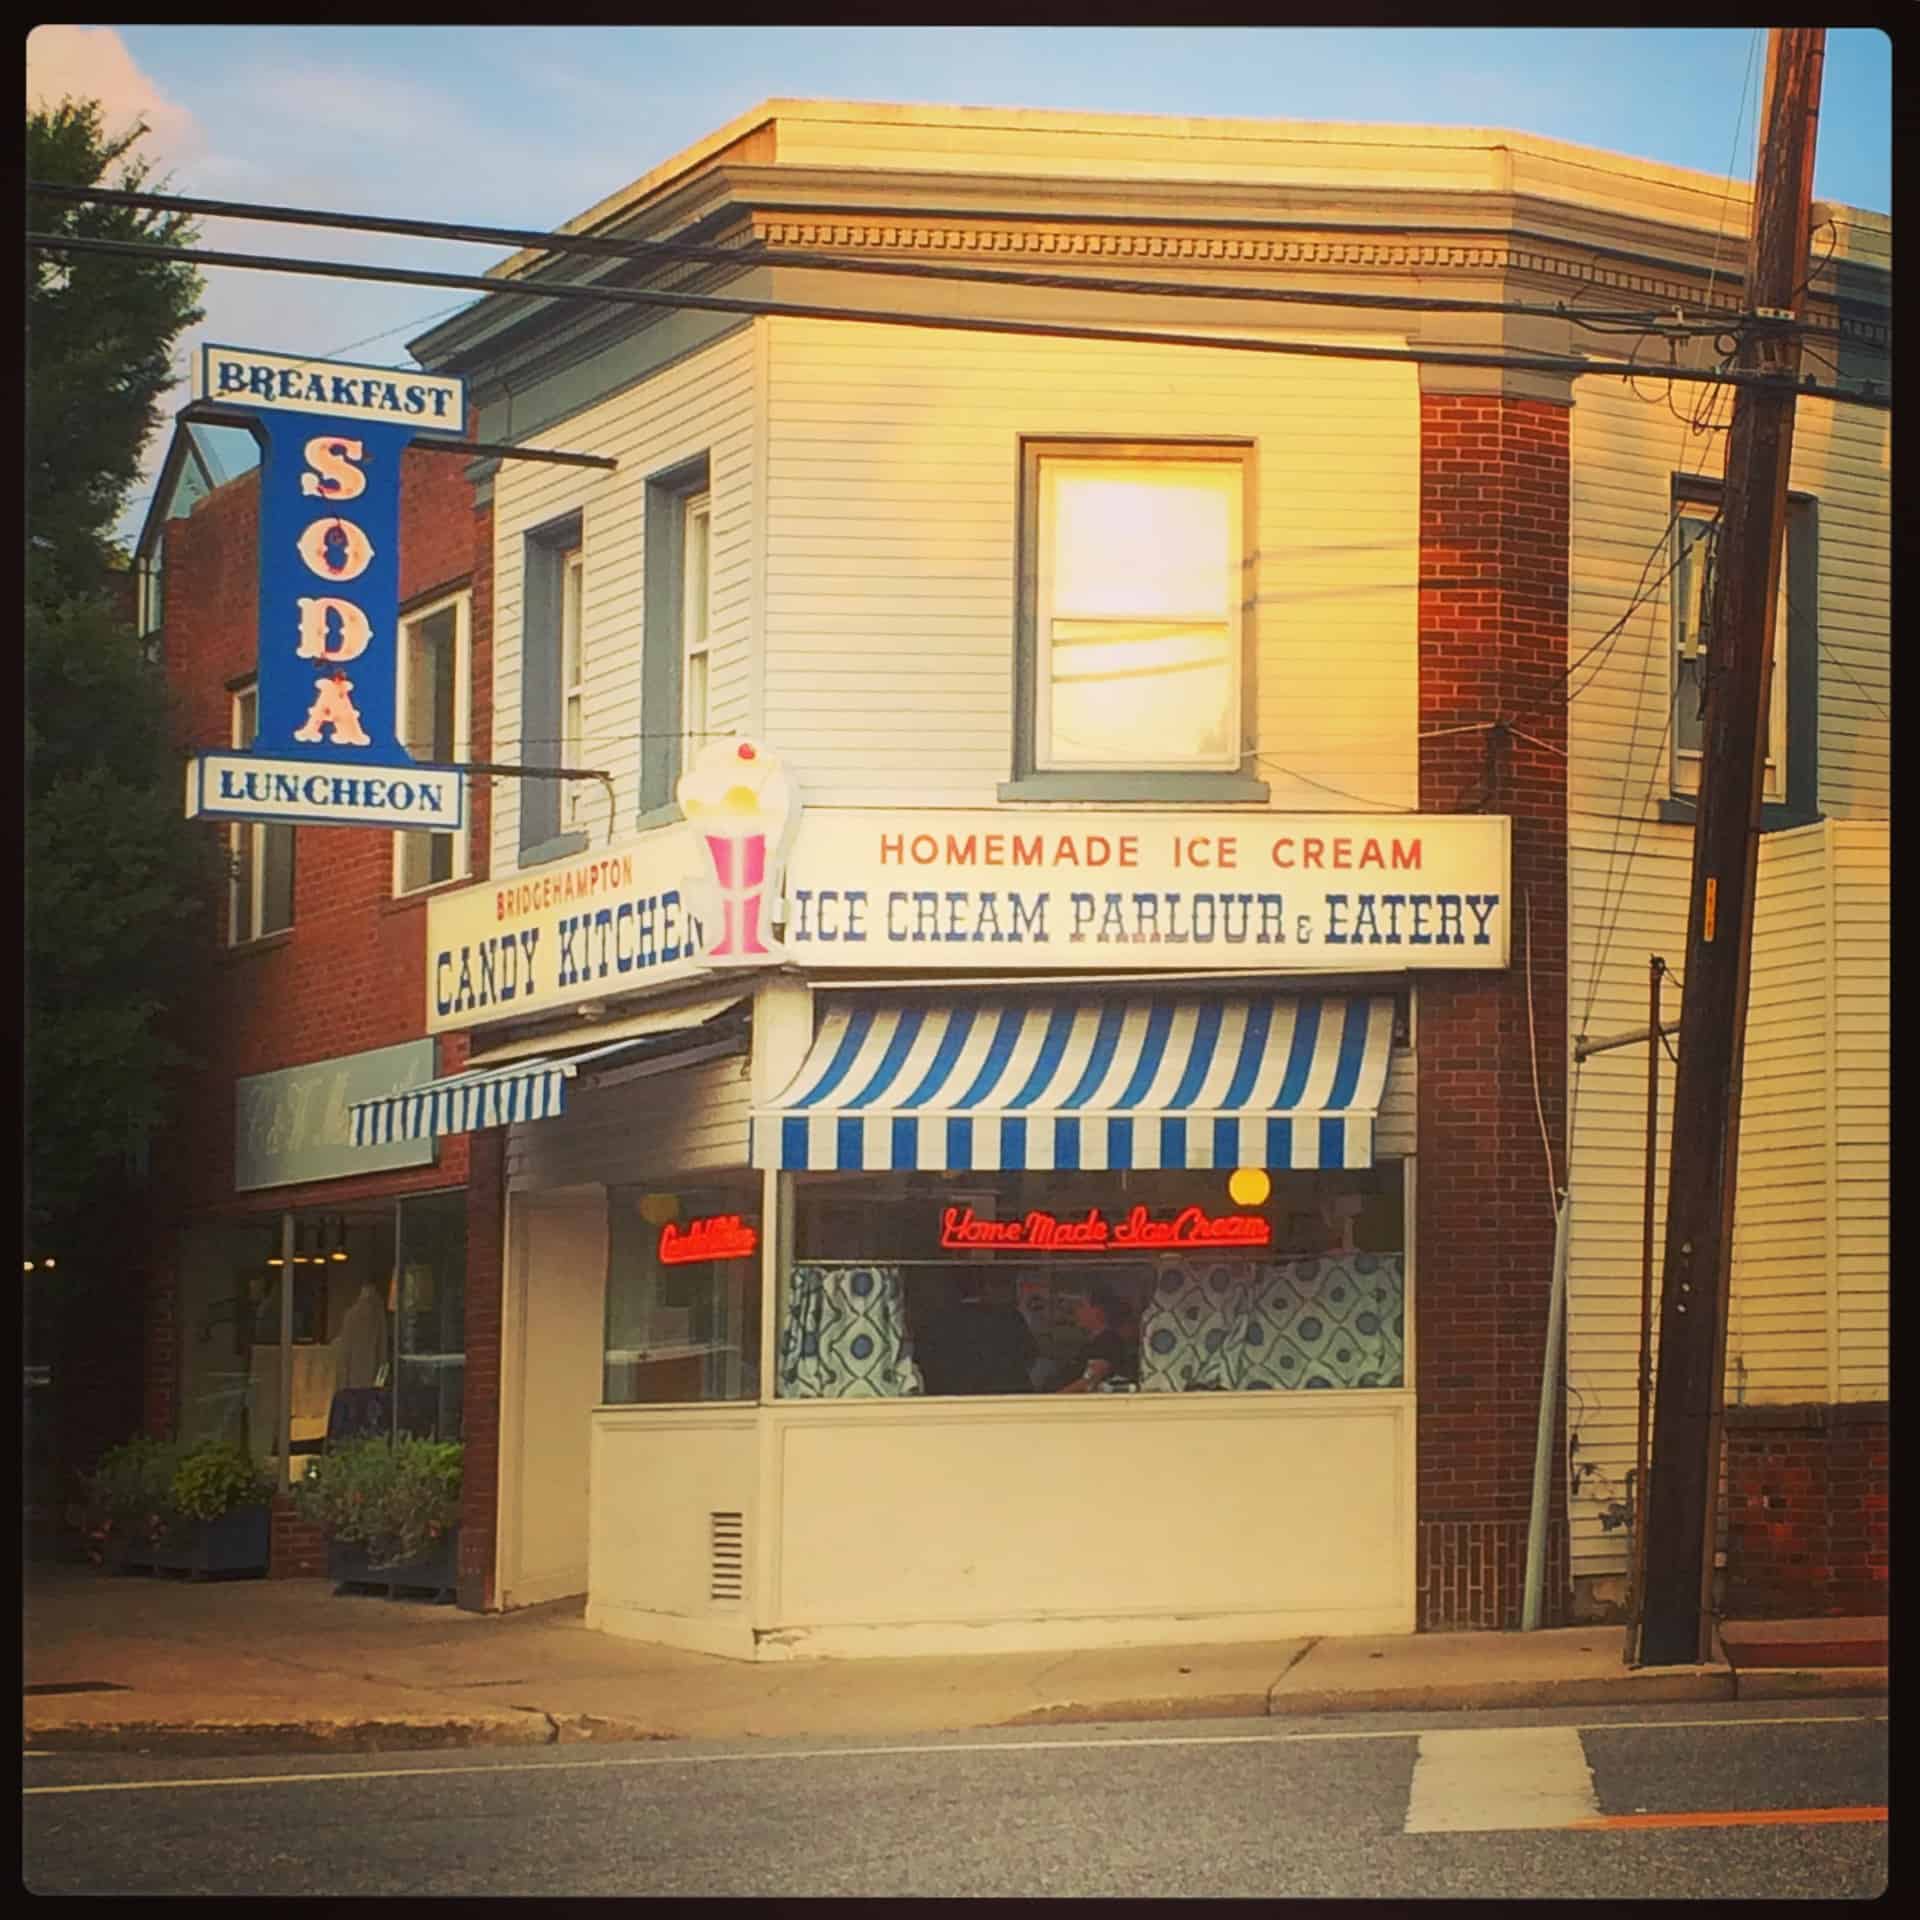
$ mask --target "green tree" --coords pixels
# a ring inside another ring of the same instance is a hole
[[[28,594],[25,608],[28,1243],[64,1251],[132,1229],[145,1139],[167,1121],[167,1077],[184,1058],[165,1016],[193,962],[195,930],[218,881],[218,849],[203,827],[184,819],[180,768],[163,673],[135,635],[127,576],[110,540],[170,384],[173,343],[198,317],[199,276],[187,263],[57,253],[34,248],[28,306]],[[96,102],[67,100],[27,114],[27,177],[52,183],[143,188],[151,170],[130,154],[146,127],[109,138]],[[34,196],[29,224],[37,231],[180,244],[196,237],[178,218]]]
[[[28,522],[33,569],[46,591],[95,589],[112,555],[108,536],[138,475],[143,451],[160,422],[159,403],[173,382],[171,356],[177,336],[199,319],[200,276],[189,263],[35,249],[28,298]],[[131,152],[147,131],[144,121],[110,138],[97,102],[71,100],[27,114],[27,178],[62,186],[147,190],[152,168]],[[199,236],[190,222],[178,216],[64,198],[30,195],[30,225],[37,233],[135,243],[189,245]]]

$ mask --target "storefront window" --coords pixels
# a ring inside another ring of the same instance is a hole
[[[334,1437],[401,1431],[444,1440],[461,1437],[464,1372],[465,1195],[457,1191],[293,1216],[291,1403],[291,1476]],[[182,1369],[179,1438],[233,1438],[265,1463],[279,1451],[283,1216],[272,1214],[195,1228],[181,1242]]]
[[[759,1178],[747,1177],[696,1187],[617,1187],[609,1190],[607,1303],[604,1396],[606,1404],[652,1404],[752,1399],[758,1391],[760,1271]]]
[[[462,1438],[465,1358],[464,1282],[466,1262],[466,1200],[463,1192],[410,1198],[400,1202],[393,1420],[398,1431],[425,1438],[456,1440]]]
[[[786,1398],[1082,1392],[1329,1389],[1404,1385],[1405,1245],[1402,1164],[1391,1161],[1370,1170],[1233,1174],[1190,1171],[831,1174],[795,1175],[794,1252],[783,1277],[776,1390]]]

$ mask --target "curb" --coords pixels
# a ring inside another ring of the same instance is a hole
[[[1303,1687],[1181,1697],[1147,1697],[1105,1702],[1060,1701],[995,1720],[962,1723],[946,1730],[1321,1716],[1400,1711],[1433,1712],[1886,1695],[1887,1668],[1840,1667],[1796,1669],[1676,1669],[1619,1677],[1485,1681],[1343,1689]],[[356,1720],[146,1722],[26,1724],[25,1746],[41,1753],[217,1753],[237,1755],[392,1752],[677,1741],[700,1737],[694,1730],[591,1714],[556,1715],[528,1709],[491,1716],[392,1715]]]
[[[245,1755],[328,1752],[366,1753],[549,1745],[567,1737],[547,1715],[530,1713],[506,1717],[389,1716],[373,1719],[335,1721],[161,1722],[73,1723],[24,1726],[24,1746],[43,1753],[217,1753]],[[618,1738],[649,1737],[624,1730]]]
[[[1798,1668],[1749,1668],[1736,1672],[1735,1698],[1758,1701],[1835,1696],[1885,1696],[1889,1691],[1888,1668],[1851,1665],[1836,1667]]]
[[[1216,1718],[1265,1718],[1270,1710],[1265,1690],[1220,1695],[1149,1698],[1101,1703],[1064,1702],[1033,1708],[989,1724],[1004,1728]]]
[[[1274,1689],[1267,1710],[1271,1715],[1299,1716],[1397,1710],[1460,1711],[1572,1706],[1730,1701],[1737,1698],[1731,1673],[1725,1669],[1653,1673],[1644,1678],[1634,1676],[1416,1684],[1356,1689],[1298,1687]]]

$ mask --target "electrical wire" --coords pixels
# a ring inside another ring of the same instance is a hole
[[[1306,288],[1279,288],[1209,281],[1157,280],[1091,273],[984,267],[927,260],[878,259],[824,250],[706,245],[682,241],[617,239],[596,235],[386,216],[50,183],[29,183],[29,193],[203,216],[424,239],[455,244],[507,246],[548,255],[578,254],[625,264],[700,264],[733,267],[769,265],[927,281],[1150,297],[1187,297],[1386,311],[1502,314],[1516,317],[1568,319],[1597,331],[1629,331],[1656,316],[1645,308],[1579,312],[1564,302],[1548,304]],[[488,278],[496,289],[523,287],[526,278],[497,271]],[[1707,318],[1690,331],[1717,331],[1725,322]]]
[[[1223,334],[1207,336],[1172,331],[841,306],[673,291],[554,282],[527,284],[461,274],[33,233],[24,236],[28,247],[130,258],[184,260],[201,267],[225,267],[303,276],[472,289],[498,298],[600,303],[980,334],[1194,348],[1342,361],[1479,367],[1556,373],[1571,378],[1629,372],[1621,363],[1545,354],[1486,353],[1425,347],[1385,347]],[[1684,370],[1672,376],[1703,383],[1722,382],[1779,391],[1793,383],[1775,374]],[[1822,390],[1803,382],[1795,391],[1891,410],[1891,396]]]

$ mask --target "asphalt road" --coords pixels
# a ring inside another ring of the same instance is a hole
[[[1879,1700],[1165,1723],[866,1741],[774,1741],[265,1759],[28,1755],[23,1810],[24,1886],[38,1894],[855,1896],[1872,1897],[1887,1885],[1887,1721]]]

